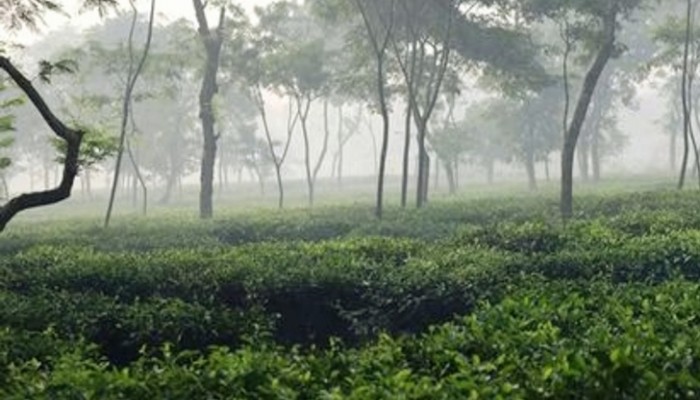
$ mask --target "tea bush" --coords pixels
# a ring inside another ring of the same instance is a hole
[[[207,223],[185,220],[145,220],[104,231],[88,224],[27,226],[12,230],[0,246],[0,398],[359,398],[680,398],[697,397],[697,345],[700,334],[693,312],[700,304],[700,224],[696,195],[660,192],[628,195],[588,196],[580,198],[578,218],[565,226],[555,218],[556,204],[548,199],[446,202],[415,212],[388,209],[385,221],[375,222],[366,210],[355,207],[248,216],[229,215]]]

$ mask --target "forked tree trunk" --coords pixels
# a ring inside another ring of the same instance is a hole
[[[379,219],[383,217],[384,192],[386,165],[388,151],[390,124],[390,120],[386,95],[385,63],[388,47],[393,34],[395,9],[394,11],[395,0],[391,0],[389,12],[388,24],[382,20],[381,35],[377,26],[373,26],[370,20],[371,13],[366,8],[363,1],[358,0],[354,1],[362,16],[369,39],[373,49],[376,63],[376,85],[379,99],[380,111],[383,120],[382,139],[378,171],[375,212],[375,216]],[[377,10],[376,14],[381,14],[380,10]],[[383,19],[380,15],[378,19]]]
[[[132,101],[132,95],[137,82],[144,67],[149,53],[153,34],[156,0],[151,0],[151,5],[149,23],[147,37],[143,53],[139,61],[138,65],[134,65],[133,43],[133,39],[137,21],[138,13],[133,1],[131,3],[133,14],[132,22],[128,40],[128,48],[130,60],[124,97],[122,107],[122,113],[121,128],[115,170],[106,214],[104,224],[105,229],[109,226],[115,201],[125,146],[127,125],[129,118]]]

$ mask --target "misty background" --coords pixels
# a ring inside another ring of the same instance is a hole
[[[21,51],[10,51],[11,56],[26,70],[37,74],[36,64],[45,59],[78,58],[78,73],[53,77],[52,84],[41,85],[41,90],[57,113],[68,120],[98,122],[93,113],[103,113],[87,106],[77,110],[69,105],[78,101],[71,90],[79,85],[82,95],[120,96],[124,82],[119,73],[124,66],[105,62],[100,65],[94,54],[77,54],[96,40],[106,49],[124,49],[131,15],[126,6],[101,18],[95,11],[82,12],[76,1],[65,1],[66,15],[49,14],[38,31],[25,30],[11,34],[11,40],[22,45]],[[678,172],[670,167],[669,135],[665,128],[669,106],[668,94],[664,92],[664,80],[652,76],[633,82],[632,99],[616,107],[615,114],[619,143],[603,160],[604,177],[645,176],[674,176]],[[343,101],[341,109],[331,104],[328,119],[324,123],[322,101],[316,101],[311,107],[309,117],[310,146],[314,162],[323,147],[325,123],[330,127],[327,154],[318,168],[319,185],[332,193],[340,193],[333,182],[338,181],[338,130],[353,131],[344,148],[342,174],[347,181],[354,180],[368,193],[372,190],[377,173],[382,121],[376,107],[355,98]],[[226,100],[232,104],[221,108],[217,129],[221,135],[216,179],[220,181],[215,189],[218,194],[245,191],[247,196],[275,199],[275,179],[264,141],[262,120],[249,103],[239,98],[242,93],[233,93]],[[163,198],[167,178],[164,172],[157,172],[158,165],[166,162],[158,149],[166,145],[167,137],[175,125],[185,130],[187,166],[177,183],[183,187],[195,187],[199,181],[198,159],[201,152],[201,138],[196,99],[199,92],[199,77],[184,75],[174,80],[182,83],[182,95],[169,103],[189,109],[186,119],[162,124],[163,120],[185,115],[181,109],[162,106],[153,98],[135,103],[132,112],[139,131],[131,145],[141,162],[145,179],[150,187],[153,203]],[[478,160],[480,150],[459,156],[459,192],[468,192],[470,185],[482,185],[490,181],[527,184],[527,172],[512,155],[499,156],[494,162],[492,178],[487,166]],[[52,154],[42,154],[42,167],[31,151],[22,150],[6,173],[10,196],[57,182],[60,167]],[[390,100],[391,126],[386,172],[390,191],[389,200],[395,202],[401,173],[406,100],[397,92]],[[453,114],[454,121],[474,119],[474,108],[502,95],[478,81],[477,74],[462,68]],[[196,35],[196,22],[190,1],[179,0],[159,3],[153,53],[168,51],[163,35],[170,26],[184,23]],[[17,137],[15,148],[41,147],[48,153],[51,134],[28,104],[16,116]],[[289,122],[295,112],[288,98],[275,89],[263,88],[270,131],[277,145],[284,142]],[[92,166],[89,178],[82,172],[75,190],[77,199],[104,199],[114,166],[112,156]],[[296,122],[287,160],[282,167],[285,181],[301,190],[305,178],[303,137]],[[537,180],[554,184],[560,175],[559,151],[551,150],[545,163],[539,161],[536,166]],[[137,53],[141,50],[146,36],[148,2],[136,2],[141,15],[134,38]],[[445,173],[437,157],[433,157],[431,185],[437,193],[447,193]],[[259,22],[255,8],[263,9],[274,2],[245,0],[238,2],[253,25]],[[158,90],[157,71],[146,74],[137,85],[137,90]],[[556,43],[559,39],[553,30],[545,26],[533,36],[545,43]],[[121,196],[137,198],[136,182],[129,183],[127,173],[120,191]],[[342,50],[346,40],[337,29],[338,37],[326,37],[326,46]],[[418,155],[416,146],[411,146],[410,155],[413,187]],[[260,148],[241,154],[242,136]],[[546,95],[563,102],[563,91],[556,89]],[[440,120],[447,111],[440,105],[433,120]],[[586,66],[585,61],[572,76],[580,78]],[[104,129],[116,136],[116,126],[107,124]],[[572,86],[572,103],[579,91],[579,84]],[[209,10],[209,21],[216,21],[216,10]],[[666,16],[656,13],[660,24]],[[371,69],[373,60],[368,58],[365,63]],[[578,162],[575,167],[579,178],[581,174]],[[25,141],[29,131],[32,143]],[[110,118],[101,117],[99,124]],[[192,103],[182,103],[188,97]]]

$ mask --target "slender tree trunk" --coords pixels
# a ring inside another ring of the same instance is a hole
[[[220,8],[218,28],[214,31],[210,30],[205,13],[205,6],[201,0],[193,0],[194,6],[199,28],[199,34],[206,51],[206,59],[203,80],[199,98],[200,118],[202,126],[203,142],[200,178],[200,194],[199,198],[200,208],[200,218],[209,219],[213,217],[213,197],[214,171],[216,160],[218,136],[215,132],[215,117],[213,101],[218,91],[217,78],[223,41],[225,17],[225,7]]]
[[[683,117],[683,132],[684,144],[681,171],[678,184],[678,189],[681,190],[685,187],[685,182],[689,157],[690,143],[690,130],[691,126],[690,111],[688,100],[689,62],[690,46],[692,31],[692,0],[687,0],[686,17],[686,25],[684,49],[683,61],[681,90]]]
[[[456,180],[456,176],[454,167],[452,162],[444,161],[444,166],[447,178],[448,185],[449,191],[449,195],[454,195],[457,189]]]
[[[526,155],[525,164],[527,174],[528,178],[528,187],[530,191],[536,191],[538,188],[536,174],[535,157],[533,151],[528,151]]]
[[[336,168],[332,169],[337,172],[336,173],[337,182],[339,187],[342,188],[343,184],[343,177],[344,155],[344,146],[346,141],[343,126],[344,120],[343,109],[342,105],[338,107],[338,127],[337,134],[338,144],[336,162]]]
[[[127,125],[129,120],[130,109],[132,102],[132,95],[138,80],[147,60],[150,49],[153,34],[156,0],[151,0],[151,5],[147,37],[144,50],[137,66],[134,65],[133,38],[138,16],[138,12],[132,0],[130,3],[132,8],[133,14],[132,22],[128,40],[128,49],[130,60],[124,99],[123,101],[121,127],[118,152],[111,191],[104,223],[105,229],[109,226],[114,205],[125,146]]]
[[[429,161],[426,148],[425,140],[427,127],[425,123],[421,122],[418,133],[418,146],[419,150],[417,183],[416,198],[416,207],[420,209],[425,205],[425,194],[426,190],[425,188],[428,184],[428,175],[427,170]]]
[[[402,208],[406,208],[407,206],[410,160],[410,151],[412,118],[413,118],[412,108],[409,103],[406,110],[405,129],[403,156],[402,181],[401,192],[401,204]]]
[[[386,101],[384,75],[383,57],[377,62],[377,84],[379,93],[381,114],[383,122],[382,139],[382,144],[380,156],[376,199],[375,216],[380,220],[383,216],[383,203],[386,166],[388,151],[390,128],[390,120],[388,108]]]
[[[599,79],[614,51],[616,35],[618,8],[617,3],[613,3],[604,18],[603,24],[604,42],[599,50],[591,67],[585,77],[582,90],[569,128],[565,137],[562,155],[561,208],[562,217],[567,220],[573,216],[573,167],[577,142]]]
[[[139,167],[137,160],[131,147],[127,141],[127,152],[134,171],[134,184],[138,183],[141,187],[142,191],[142,206],[141,210],[143,215],[146,216],[148,213],[148,190],[147,185]],[[88,184],[88,192],[89,190],[89,175],[87,180]],[[135,193],[138,191],[134,188]]]
[[[700,187],[700,151],[698,147],[698,143],[696,139],[695,131],[691,120],[689,124],[689,135],[691,139],[692,147],[694,154],[695,167],[694,171]],[[698,111],[694,106],[693,95],[693,87],[694,83],[695,71],[697,68],[697,62],[693,61],[693,66],[692,70],[689,74],[687,94],[688,98],[688,109],[693,110],[696,117],[696,121],[697,123]]]
[[[391,0],[390,7],[390,13],[388,22],[382,21],[382,30],[381,36],[376,26],[374,27],[370,20],[370,14],[361,0],[354,0],[361,14],[373,49],[376,62],[376,83],[379,99],[381,116],[383,121],[382,140],[377,183],[375,214],[376,218],[381,219],[383,215],[384,188],[389,139],[390,121],[386,95],[385,68],[384,70],[386,56],[389,44],[392,37],[394,24],[395,4],[395,0]],[[375,14],[382,14],[378,7]],[[375,2],[375,5],[380,3]]]
[[[321,151],[318,157],[314,166],[312,177],[315,187],[318,180],[318,176],[326,158],[328,151],[330,135],[329,116],[329,100],[325,98],[323,107],[324,135],[323,142]]]
[[[439,190],[440,186],[440,169],[439,167],[440,161],[436,154],[435,162],[435,166],[434,171],[435,169],[434,177],[433,188],[435,191]]]
[[[297,96],[297,110],[301,125],[304,142],[304,156],[308,195],[308,203],[309,207],[313,207],[314,203],[315,189],[314,181],[311,163],[311,153],[309,135],[307,123],[308,116],[312,100],[309,97],[303,101],[301,97]],[[307,103],[304,105],[304,101]]]
[[[424,167],[425,165],[423,189],[422,196],[422,207],[428,204],[429,186],[430,176],[432,165],[432,160],[429,154],[426,152],[425,156],[425,160]]]

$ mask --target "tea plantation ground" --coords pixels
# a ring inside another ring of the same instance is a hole
[[[564,226],[558,220],[554,197],[439,202],[422,211],[388,210],[386,220],[375,223],[369,210],[360,206],[325,207],[312,212],[300,211],[233,215],[202,223],[184,218],[159,218],[120,222],[107,232],[85,221],[18,224],[0,237],[0,399],[391,399],[568,398],[627,399],[698,398],[700,388],[700,194],[654,191],[629,194],[586,195],[578,199],[576,220]]]

